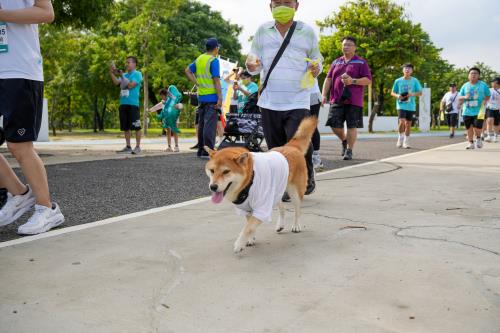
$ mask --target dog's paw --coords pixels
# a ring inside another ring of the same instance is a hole
[[[238,239],[234,244],[233,251],[235,254],[239,253],[243,251],[245,247],[245,243],[241,242]]]
[[[255,238],[251,238],[253,239],[248,240],[246,244],[247,247],[250,247],[255,246]]]
[[[291,232],[296,233],[300,233],[301,231],[301,226],[298,224],[293,226],[292,225]]]

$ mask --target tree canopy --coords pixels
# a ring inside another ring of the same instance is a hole
[[[420,25],[411,21],[405,7],[390,0],[350,0],[324,20],[317,23],[323,32],[332,31],[330,35],[322,35],[320,39],[320,49],[325,57],[325,63],[330,63],[336,58],[342,55],[341,43],[344,36],[351,36],[357,39],[357,53],[366,59],[372,71],[373,79],[372,85],[374,100],[372,119],[375,113],[384,114],[395,113],[394,102],[390,95],[393,81],[398,77],[402,76],[401,66],[405,63],[412,63],[415,67],[414,75],[423,83],[432,88],[432,100],[438,105],[452,78],[459,85],[467,80],[466,76],[457,75],[466,69],[456,69],[441,57],[441,49],[435,46],[428,33],[424,31]]]
[[[113,0],[54,0],[52,1],[56,19],[55,22],[58,25],[69,25],[80,28],[89,28],[97,25],[100,20],[108,14],[112,7],[114,2]]]
[[[93,128],[100,131],[107,127],[118,127],[118,90],[111,82],[108,72],[109,61],[114,60],[119,68],[124,68],[125,56],[134,55],[139,59],[138,68],[143,74],[145,91],[146,104],[155,103],[157,90],[172,84],[185,91],[191,87],[184,73],[185,67],[205,51],[204,41],[209,37],[217,37],[222,45],[221,55],[237,60],[241,60],[239,37],[242,28],[224,19],[219,12],[213,10],[208,6],[192,0],[123,0],[104,7],[104,1],[91,2],[98,6],[92,8],[106,10],[104,19],[81,21],[76,20],[75,26],[64,18],[55,25],[42,25],[40,31],[46,81],[46,94],[49,100],[50,122],[53,130],[74,127]],[[79,7],[69,1],[64,15],[70,15]],[[65,1],[56,4],[64,7]]]

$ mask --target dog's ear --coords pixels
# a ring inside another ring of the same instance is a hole
[[[213,156],[216,152],[216,151],[212,149],[207,146],[204,146],[205,151],[209,154],[210,157],[214,157]]]
[[[235,160],[236,163],[239,164],[243,165],[247,163],[249,157],[249,153],[245,152],[236,157]]]

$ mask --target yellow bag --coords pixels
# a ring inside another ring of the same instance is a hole
[[[440,121],[444,121],[445,119],[445,115],[444,111],[440,111]]]
[[[484,103],[481,107],[481,108],[477,117],[478,120],[484,120],[485,118],[485,107]]]
[[[307,70],[303,77],[301,81],[301,88],[304,89],[309,89],[313,87],[315,83],[315,78],[312,74],[310,70]],[[304,60],[313,64],[317,64],[320,62],[317,60],[313,60],[308,58],[304,58]]]

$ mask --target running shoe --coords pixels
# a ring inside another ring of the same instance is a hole
[[[7,193],[7,200],[5,204],[0,211],[0,226],[4,226],[12,223],[19,219],[23,214],[32,209],[35,205],[36,200],[34,195],[30,187],[28,185],[28,192],[24,194],[20,195],[13,196],[11,193]]]
[[[61,212],[59,207],[56,203],[52,203],[52,207],[51,208],[44,206],[39,205],[35,205],[35,212],[30,218],[27,223],[21,225],[18,229],[18,234],[27,235],[33,235],[43,233],[47,231],[64,223],[65,219]]]

